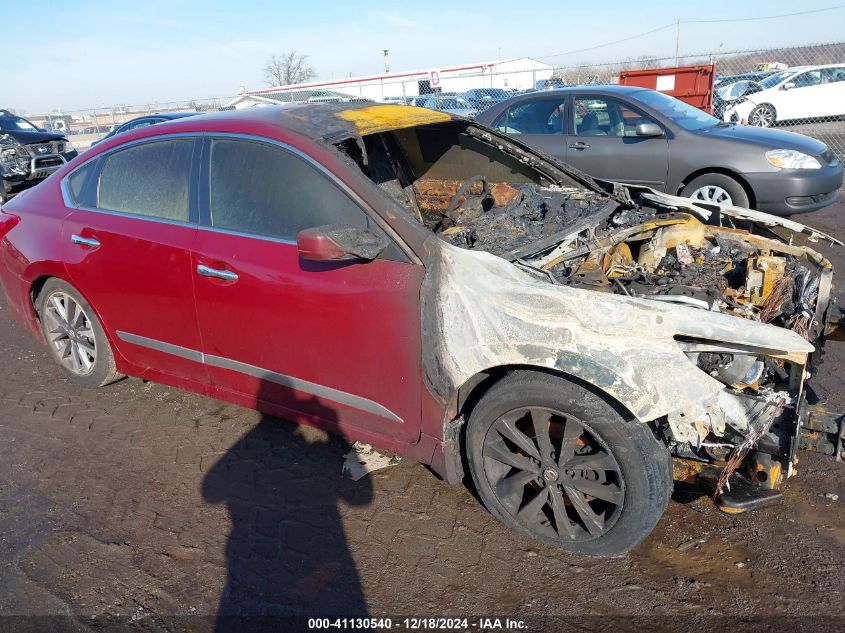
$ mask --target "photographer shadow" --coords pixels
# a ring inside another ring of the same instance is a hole
[[[372,500],[372,483],[368,477],[355,482],[341,477],[342,456],[350,450],[349,443],[319,430],[286,422],[269,415],[262,415],[260,422],[238,441],[212,467],[203,480],[202,492],[205,502],[227,505],[232,524],[226,547],[227,579],[221,598],[216,623],[216,632],[268,630],[284,630],[289,617],[366,617],[367,609],[361,582],[345,536],[338,504],[365,505]],[[335,423],[337,413],[312,397],[297,402],[326,422]],[[278,384],[263,384],[258,397],[278,391]]]

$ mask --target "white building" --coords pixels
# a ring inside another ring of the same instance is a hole
[[[362,99],[377,101],[400,97],[411,97],[436,91],[445,92],[463,92],[475,88],[500,88],[510,91],[518,91],[535,87],[537,81],[552,78],[553,66],[526,57],[516,59],[446,67],[354,77],[339,80],[319,81],[262,89],[244,92],[224,106],[238,109],[257,105],[298,101],[320,101]]]

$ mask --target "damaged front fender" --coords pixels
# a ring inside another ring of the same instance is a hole
[[[613,398],[640,421],[650,421],[677,411],[700,411],[710,403],[718,402],[725,385],[699,369],[686,355],[677,336],[767,349],[770,353],[797,354],[811,352],[814,347],[795,333],[772,326],[696,309],[564,286],[556,286],[534,278],[503,259],[487,253],[456,248],[433,237],[430,248],[440,251],[431,261],[423,287],[423,321],[427,344],[424,348],[424,363],[428,383],[441,398],[448,401],[465,382],[479,373],[501,366],[526,365],[555,370],[585,381]]]

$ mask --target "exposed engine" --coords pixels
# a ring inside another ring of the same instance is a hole
[[[782,241],[775,235],[756,235],[745,229],[706,224],[687,210],[664,206],[655,199],[650,206],[627,207],[580,189],[523,184],[517,187],[501,184],[489,188],[483,178],[477,178],[457,190],[443,212],[423,214],[424,221],[446,241],[463,248],[487,250],[555,283],[686,305],[706,310],[718,311],[795,330],[809,341],[817,337],[811,327],[825,262],[811,251]],[[725,360],[706,356],[703,361],[714,374],[726,371]],[[417,182],[421,200],[431,200],[431,183]],[[759,368],[739,376],[736,368],[726,374],[737,379],[755,376]],[[437,183],[436,188],[442,191],[445,183]]]

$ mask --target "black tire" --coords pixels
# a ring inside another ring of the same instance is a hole
[[[721,201],[724,203],[739,207],[748,208],[750,203],[748,195],[743,186],[735,179],[727,175],[719,173],[706,173],[695,178],[684,187],[681,192],[681,196],[704,201],[718,203],[718,199],[709,199],[705,197],[698,197],[696,194],[704,189],[711,188],[711,190],[719,189],[727,193],[730,197],[730,201]]]
[[[55,277],[46,282],[37,298],[37,307],[43,333],[51,354],[69,379],[82,386],[93,388],[102,387],[124,377],[117,371],[113,351],[106,335],[93,309],[75,288],[68,283]],[[71,311],[70,319],[63,319],[56,302]],[[82,350],[83,345],[92,351],[93,356]]]
[[[597,556],[621,555],[635,547],[651,532],[664,512],[672,490],[672,467],[668,448],[657,439],[647,425],[625,418],[610,403],[584,387],[551,374],[529,371],[514,371],[491,387],[472,410],[466,430],[466,448],[469,470],[479,495],[490,512],[504,524],[538,541],[578,553]],[[531,446],[540,453],[543,447],[542,429],[546,427],[551,459],[531,460]],[[511,434],[511,428],[525,429],[524,439]],[[504,454],[502,446],[516,456],[517,465],[510,465],[511,457]],[[575,486],[587,489],[609,500],[580,492]],[[533,473],[524,465],[535,460]],[[531,408],[525,417],[520,417],[520,410]],[[587,465],[600,465],[591,470]]]
[[[775,125],[777,121],[777,113],[776,109],[773,105],[766,103],[757,106],[749,113],[748,120],[749,125],[760,127],[771,127]]]

